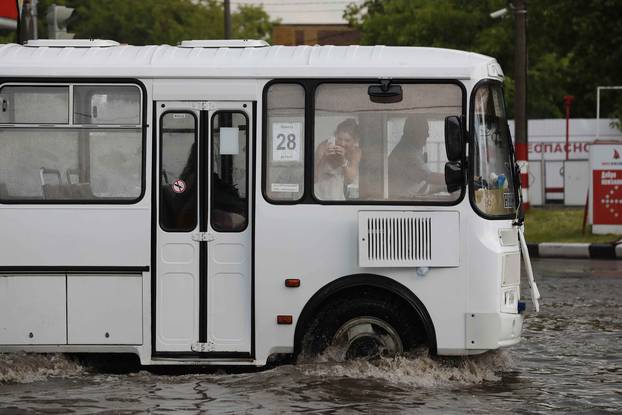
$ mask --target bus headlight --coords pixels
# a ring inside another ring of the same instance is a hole
[[[518,313],[519,287],[520,286],[513,286],[511,287],[506,287],[502,288],[501,293],[501,312],[508,313]]]

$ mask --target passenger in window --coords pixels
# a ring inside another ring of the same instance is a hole
[[[418,115],[411,115],[406,119],[401,139],[389,156],[388,160],[389,198],[397,200],[410,200],[415,199],[419,196],[446,190],[445,178],[443,174],[431,172],[427,164],[425,149],[425,145],[429,135],[429,125],[426,117]]]
[[[315,195],[322,200],[346,200],[346,193],[350,190],[350,197],[358,197],[358,184],[359,166],[362,154],[359,144],[360,133],[358,123],[350,117],[337,125],[334,136],[320,143],[315,151]]]

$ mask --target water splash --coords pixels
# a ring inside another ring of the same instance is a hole
[[[385,381],[394,384],[403,384],[420,387],[431,387],[479,384],[486,381],[500,381],[500,372],[508,369],[513,365],[508,351],[496,351],[477,356],[454,358],[432,358],[425,352],[419,352],[407,356],[387,357],[380,357],[372,359],[356,359],[343,362],[334,360],[335,355],[330,349],[313,360],[302,358],[298,363],[298,367],[304,375],[322,377],[343,377],[359,379],[372,379]]]
[[[30,383],[45,380],[50,377],[68,377],[78,375],[84,371],[83,367],[73,360],[65,355],[59,354],[40,354],[18,353],[7,353],[5,354],[0,354],[0,383]]]

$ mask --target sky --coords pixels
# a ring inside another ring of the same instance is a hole
[[[342,19],[343,12],[348,4],[355,2],[360,4],[363,0],[231,0],[232,11],[238,6],[242,4],[263,5],[264,9],[273,19],[280,18],[282,23],[287,24],[340,24],[347,23]]]

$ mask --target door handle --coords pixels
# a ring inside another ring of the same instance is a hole
[[[215,240],[215,236],[213,234],[206,232],[200,232],[196,233],[192,233],[192,240],[195,241],[202,242],[202,241],[206,242],[210,242],[214,240]]]

